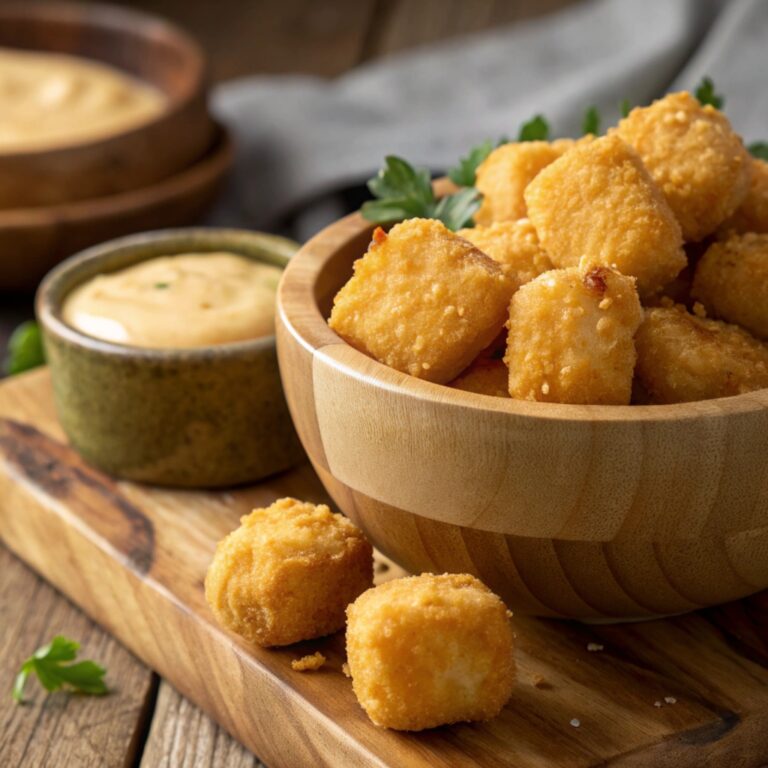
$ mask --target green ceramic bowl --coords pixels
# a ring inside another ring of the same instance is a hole
[[[51,271],[40,285],[35,308],[42,329],[59,419],[74,448],[91,464],[115,476],[141,482],[180,487],[222,487],[256,481],[298,463],[304,457],[285,402],[277,365],[274,335],[255,340],[191,349],[148,349],[102,341],[78,331],[62,320],[63,299],[77,286],[98,274],[112,272],[157,256],[193,252],[227,251],[283,267],[298,246],[285,238],[240,230],[195,228],[152,232],[113,240],[75,255]]]

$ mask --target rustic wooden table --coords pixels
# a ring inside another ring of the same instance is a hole
[[[262,764],[252,755],[0,545],[0,765],[60,767],[107,766],[245,768]],[[413,46],[484,29],[555,10],[574,0],[336,0],[324,4],[305,0],[218,0],[214,17],[210,3],[181,0],[125,0],[127,4],[165,15],[186,26],[204,45],[209,54],[215,82],[252,73],[302,72],[333,77],[365,61]],[[14,706],[9,695],[16,669],[29,654],[59,632],[81,641],[83,657],[96,659],[107,667],[112,694],[102,699],[55,694],[46,697],[35,681],[29,685],[29,704]],[[0,295],[0,358],[14,325],[32,316],[32,298]]]

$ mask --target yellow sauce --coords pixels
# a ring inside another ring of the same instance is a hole
[[[87,59],[65,55],[0,48],[0,151],[25,151],[76,144],[117,133],[149,121],[165,109],[166,99],[160,91],[135,78],[109,66]]]
[[[273,334],[276,292],[282,270],[278,267],[254,261],[238,255],[223,252],[175,255],[154,258],[111,274],[99,275],[75,289],[66,299],[63,309],[64,321],[90,336],[127,345],[155,348],[192,348],[253,339]]]

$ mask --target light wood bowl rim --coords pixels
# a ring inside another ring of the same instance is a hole
[[[187,78],[180,93],[173,95],[163,94],[165,102],[163,109],[153,117],[138,124],[89,140],[77,141],[60,145],[53,144],[35,149],[0,151],[0,163],[5,159],[21,162],[49,157],[53,160],[59,157],[84,151],[102,150],[108,152],[111,147],[129,137],[136,136],[184,111],[206,88],[207,76],[207,64],[202,49],[194,39],[182,29],[164,18],[129,7],[97,2],[89,3],[66,0],[6,0],[0,4],[0,26],[5,19],[24,17],[33,22],[58,19],[79,21],[84,26],[111,28],[119,32],[128,31],[147,37],[147,30],[152,29],[153,36],[160,35],[172,43],[185,59],[184,70]],[[41,47],[38,52],[58,52]],[[119,65],[111,63],[112,67],[126,73]]]
[[[358,211],[331,224],[305,243],[292,259],[284,272],[278,289],[277,308],[279,320],[303,347],[346,375],[358,379],[361,384],[396,392],[400,395],[449,407],[492,411],[533,420],[552,420],[566,422],[671,422],[701,419],[716,419],[758,412],[768,408],[768,389],[728,397],[684,403],[660,405],[571,405],[517,400],[472,393],[412,377],[382,364],[350,345],[330,329],[318,306],[315,296],[316,283],[328,263],[338,252],[367,231],[372,232],[376,225],[364,219]],[[344,362],[323,352],[323,348],[344,347]],[[441,181],[435,185],[438,190],[446,188],[445,182]]]

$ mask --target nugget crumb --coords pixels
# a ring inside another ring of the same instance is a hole
[[[600,652],[604,650],[604,645],[595,642],[591,642],[587,644],[587,652]]]
[[[540,674],[535,674],[532,679],[532,684],[535,688],[540,689],[548,689],[552,687],[550,683]]]
[[[321,652],[315,652],[314,654],[308,655],[291,661],[291,666],[294,671],[304,672],[305,671],[314,671],[319,669],[326,663],[326,658]]]
[[[350,670],[349,665],[346,661],[342,665],[341,670],[345,677],[350,678],[351,678],[351,674]]]

